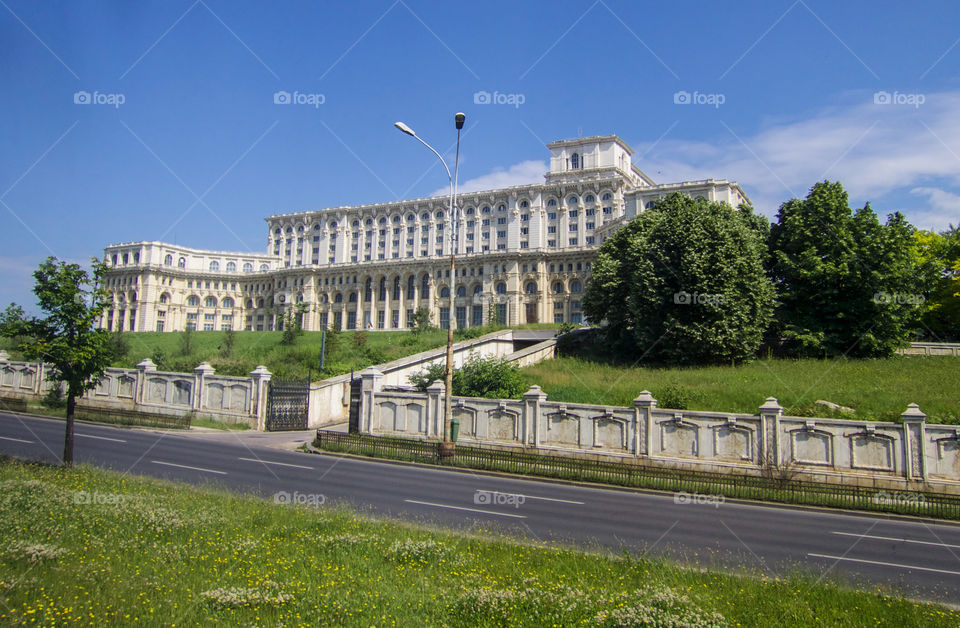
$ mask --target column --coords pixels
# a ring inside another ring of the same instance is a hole
[[[205,388],[205,378],[214,374],[215,370],[208,362],[203,362],[194,369],[195,377],[193,400],[192,410],[198,411],[202,409],[204,404]]]
[[[539,449],[541,441],[541,404],[548,398],[539,385],[532,385],[528,391],[523,395],[524,401],[524,432],[522,438],[525,445],[531,444]]]
[[[761,466],[768,466],[772,468],[777,468],[781,467],[782,457],[780,442],[780,420],[782,416],[783,409],[779,404],[777,398],[769,397],[759,409],[760,425],[760,434],[758,434],[759,460]]]
[[[909,481],[917,481],[921,482],[926,480],[927,472],[925,457],[925,423],[926,415],[922,412],[917,404],[911,403],[901,415],[904,430],[903,441],[904,476]]]
[[[644,390],[640,394],[634,401],[634,451],[635,455],[651,455],[651,436],[653,427],[652,418],[652,412],[656,407],[657,402],[649,391]]]
[[[135,403],[139,405],[147,402],[147,378],[148,374],[156,371],[156,366],[150,358],[146,358],[135,366],[138,371],[138,376],[137,389],[135,395]]]
[[[265,366],[259,365],[250,375],[252,382],[251,415],[255,417],[256,421],[256,429],[260,431],[265,431],[265,422],[267,402],[268,386],[272,375]]]
[[[443,381],[437,380],[432,383],[427,389],[428,400],[427,405],[427,438],[432,436],[442,438],[444,433],[444,402],[445,386]]]
[[[359,431],[362,433],[371,433],[373,421],[375,414],[375,402],[376,394],[381,388],[383,373],[374,367],[369,367],[360,373],[362,379],[361,390],[361,404],[359,410]]]

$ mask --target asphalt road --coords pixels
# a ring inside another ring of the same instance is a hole
[[[197,484],[209,484],[286,501],[331,504],[344,501],[366,512],[455,527],[491,529],[526,539],[574,544],[583,547],[669,556],[706,567],[740,568],[781,578],[800,571],[862,587],[883,584],[899,594],[956,604],[960,596],[960,526],[837,512],[717,501],[708,497],[679,500],[673,495],[597,488],[351,459],[329,455],[312,455],[266,447],[258,434],[208,436],[77,424],[74,460],[115,470]],[[0,413],[0,453],[26,459],[56,462],[62,452],[63,421]]]

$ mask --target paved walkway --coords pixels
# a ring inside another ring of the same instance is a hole
[[[250,447],[265,447],[286,450],[294,450],[305,444],[310,444],[316,436],[316,430],[271,432],[260,432],[253,430],[221,430],[209,428],[192,428],[188,430],[179,430],[173,431],[179,436],[184,436],[214,442],[224,442],[236,444],[242,443]],[[347,432],[347,423],[336,425],[323,428]]]

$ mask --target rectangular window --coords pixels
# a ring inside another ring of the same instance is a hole
[[[576,238],[570,238],[569,241],[569,245],[574,246],[576,246],[578,243],[578,239]]]
[[[557,323],[563,323],[564,321],[564,317],[563,313],[555,313],[554,318],[554,322]]]
[[[520,216],[522,222],[526,222],[529,221],[529,214],[522,214],[521,217]]]
[[[163,332],[164,330],[164,321],[157,321],[156,326],[156,331],[159,332]]]
[[[569,213],[569,217],[574,218],[578,217],[579,211],[577,210],[570,210]]]
[[[342,329],[342,312],[334,312],[334,329],[338,330],[338,331]]]
[[[549,226],[547,232],[553,234],[551,233],[556,233],[556,226],[551,226],[553,225]]]
[[[573,312],[575,313],[572,313],[570,318],[572,323],[574,323],[578,324],[582,322],[582,314],[578,312]]]
[[[457,328],[464,328],[467,326],[466,309],[468,309],[464,306],[457,306],[456,309],[456,320]]]
[[[590,208],[590,209],[585,210],[585,215],[589,217],[590,216],[594,216],[595,214],[596,213],[594,208]]]
[[[414,310],[410,308],[409,307],[406,311],[406,317],[405,321],[407,326],[411,325],[413,321],[413,318]]]
[[[548,246],[551,247],[555,247],[556,245],[556,240],[548,240]]]
[[[506,248],[506,244],[504,243],[499,243],[497,246],[497,250],[505,250]]]
[[[221,327],[221,331],[228,331],[232,329],[232,325],[230,324],[222,324]]]
[[[556,212],[549,212],[548,215],[548,219],[551,220],[556,220],[557,216]]]
[[[347,325],[347,329],[352,330],[356,328],[357,318],[356,312],[350,311],[348,314]]]
[[[440,315],[439,324],[441,329],[449,329],[450,317],[450,310],[446,307],[442,307],[440,310]]]
[[[595,228],[595,223],[593,222],[589,222],[587,223],[586,224],[586,229],[591,230]]]
[[[529,231],[529,228],[527,227],[522,227],[520,231],[521,233],[521,235],[528,235]]]
[[[400,327],[399,316],[399,311],[392,311],[391,316],[391,328],[396,329]]]
[[[482,226],[489,226],[490,224],[490,219],[483,219],[482,222]]]
[[[473,305],[472,308],[471,325],[475,327],[481,326],[483,325],[482,318],[482,305]]]
[[[385,329],[385,311],[378,311],[377,316],[377,329]]]
[[[214,329],[214,324],[212,323],[204,323],[203,327],[204,331],[213,331]]]
[[[571,232],[576,232],[578,229],[578,225],[574,223],[575,224],[569,224],[568,226],[568,230]]]
[[[499,217],[497,220],[497,224],[500,225],[506,224],[506,218],[504,217]]]
[[[595,237],[593,236],[587,236],[586,239],[586,243],[589,244],[594,244],[595,242]]]
[[[527,241],[521,241],[520,246],[521,249],[525,249],[529,247],[529,242]]]

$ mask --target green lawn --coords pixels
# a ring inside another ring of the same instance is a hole
[[[684,568],[660,559],[631,558],[598,551],[591,554],[539,543],[519,544],[487,528],[456,532],[374,519],[328,504],[318,511],[84,467],[69,471],[0,459],[0,625],[165,625],[442,626],[628,626],[651,625],[738,626],[957,626],[960,613],[943,607],[899,599],[895,591],[853,591],[832,580],[797,574],[771,579],[758,574],[729,575],[697,567]]]
[[[864,360],[766,359],[735,367],[727,366],[684,368],[631,368],[576,358],[555,359],[522,369],[529,383],[541,385],[551,400],[582,403],[629,406],[642,390],[651,391],[661,407],[731,412],[754,413],[767,397],[776,397],[788,415],[838,417],[822,406],[813,404],[817,400],[826,400],[854,409],[857,419],[894,421],[910,403],[917,403],[933,422],[960,423],[960,358],[946,357],[898,357]]]

